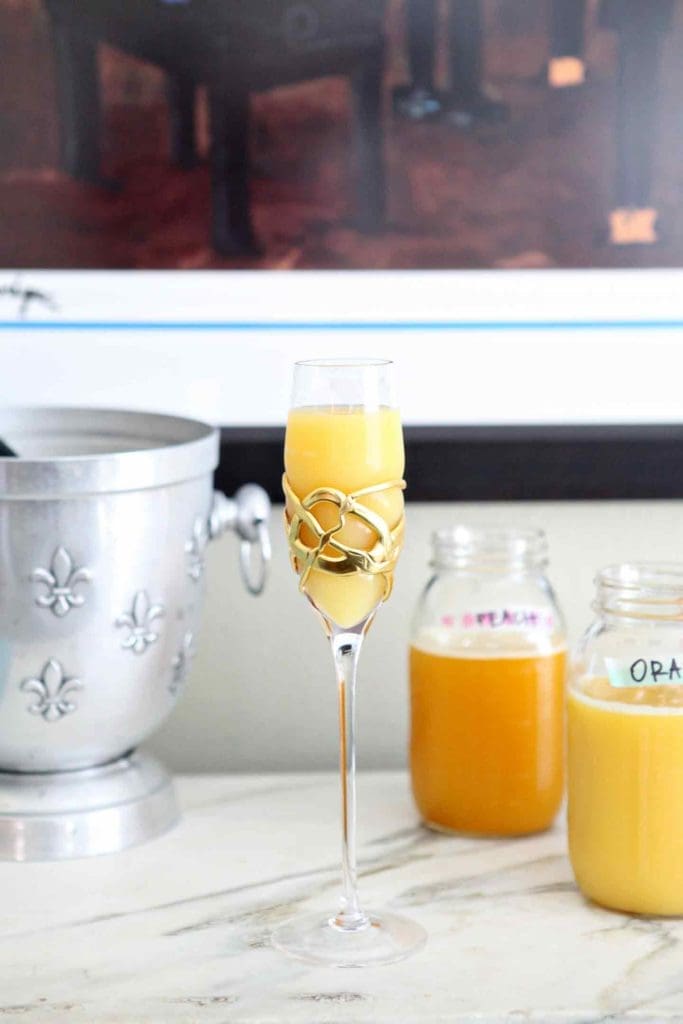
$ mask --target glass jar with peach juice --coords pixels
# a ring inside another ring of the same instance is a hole
[[[411,723],[410,761],[414,798],[426,824],[443,830],[492,835],[515,835],[541,831],[550,825],[562,801],[564,777],[564,718],[566,650],[564,622],[545,574],[546,544],[542,531],[460,527],[434,534],[434,574],[422,597],[415,618],[410,653]]]
[[[603,569],[597,577],[596,619],[579,644],[570,686],[568,704],[568,815],[570,856],[577,883],[586,896],[604,906],[628,912],[662,915],[683,915],[683,565],[624,564]]]

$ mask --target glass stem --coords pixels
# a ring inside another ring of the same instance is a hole
[[[369,917],[360,909],[357,888],[356,851],[356,790],[355,767],[356,753],[355,730],[355,708],[357,665],[365,630],[365,623],[349,631],[334,629],[330,637],[338,684],[339,725],[340,743],[340,770],[342,813],[342,870],[343,892],[340,910],[333,922],[339,929],[353,931],[366,927],[369,923]]]

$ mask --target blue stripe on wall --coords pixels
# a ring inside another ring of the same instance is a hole
[[[35,321],[22,320],[18,321],[0,321],[0,330],[75,331],[89,330],[108,331],[212,331],[259,332],[278,331],[459,331],[524,331],[679,330],[683,328],[683,320],[532,321],[311,321],[304,322],[272,321],[210,321],[206,322],[186,321]]]

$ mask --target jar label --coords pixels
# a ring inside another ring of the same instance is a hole
[[[450,628],[458,628],[468,631],[477,630],[481,631],[516,632],[523,630],[531,630],[552,633],[556,626],[555,615],[551,609],[541,607],[512,605],[495,608],[472,609],[459,614],[446,614],[441,617],[441,625]]]
[[[611,685],[618,688],[669,685],[683,685],[683,654],[673,655],[668,654],[657,657],[640,658],[629,660],[610,658],[605,658],[605,662],[608,678]]]

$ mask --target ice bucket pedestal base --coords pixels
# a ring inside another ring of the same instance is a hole
[[[136,751],[123,758],[103,766],[76,771],[33,774],[0,772],[0,859],[16,861],[56,860],[111,853],[147,840],[169,829],[178,820],[178,809],[172,780],[165,768],[152,756],[142,751]]]

